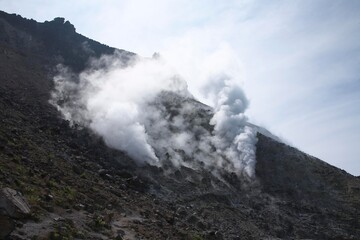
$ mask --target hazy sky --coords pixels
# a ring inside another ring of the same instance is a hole
[[[169,52],[179,57],[178,61],[196,65],[196,60],[221,48],[231,49],[239,63],[245,91],[250,101],[250,107],[247,113],[253,123],[264,126],[274,133],[281,136],[294,146],[355,175],[360,175],[360,0],[296,0],[288,1],[230,0],[226,1],[208,0],[160,0],[156,1],[136,0],[70,0],[57,1],[35,0],[0,0],[0,9],[40,21],[51,20],[58,16],[64,17],[75,25],[77,32],[111,46],[135,52],[143,56],[151,56],[153,52]],[[186,79],[190,84],[192,79]]]

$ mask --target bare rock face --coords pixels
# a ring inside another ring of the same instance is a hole
[[[1,225],[0,232],[0,239],[2,239],[12,232],[15,227],[14,219],[23,218],[30,214],[30,209],[29,205],[20,192],[10,188],[3,188],[0,193],[0,227]]]
[[[30,214],[30,207],[29,205],[20,192],[17,192],[16,190],[9,188],[4,188],[1,190],[0,197],[0,210],[2,214],[13,218],[21,218]]]

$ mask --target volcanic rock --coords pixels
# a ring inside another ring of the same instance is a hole
[[[13,189],[9,188],[3,188],[0,193],[0,210],[2,214],[13,218],[22,218],[30,214],[30,207],[26,200],[22,195],[21,193]]]

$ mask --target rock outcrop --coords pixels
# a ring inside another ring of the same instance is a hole
[[[21,219],[27,217],[30,213],[30,207],[26,200],[21,193],[13,189],[9,188],[3,188],[0,193],[0,239],[4,238],[12,232],[15,228],[15,224],[14,219]]]

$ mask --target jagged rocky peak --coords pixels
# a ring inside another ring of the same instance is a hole
[[[33,54],[41,56],[40,60],[41,60],[43,65],[52,69],[59,63],[66,65],[76,72],[82,71],[86,68],[88,63],[91,58],[98,58],[103,55],[114,53],[115,49],[106,45],[93,40],[77,33],[74,25],[62,17],[57,17],[50,21],[46,21],[42,23],[27,19],[15,14],[9,14],[0,10],[0,43],[22,51],[23,54]],[[123,54],[124,62],[136,54],[127,51],[118,49]]]
[[[48,24],[52,27],[62,28],[67,30],[71,32],[76,32],[75,26],[68,21],[69,20],[65,21],[65,18],[61,17],[57,17],[50,21],[46,21],[43,23]]]

